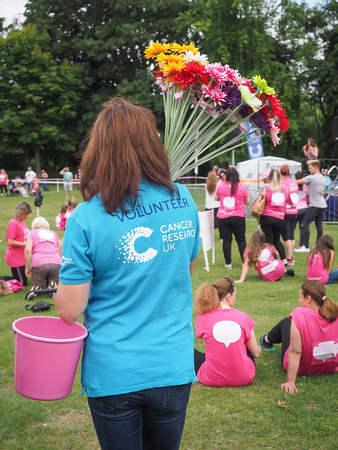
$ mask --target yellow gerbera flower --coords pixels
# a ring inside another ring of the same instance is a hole
[[[199,50],[199,48],[196,48],[193,43],[192,41],[189,45],[184,44],[182,45],[175,43],[171,44],[171,49],[173,52],[180,53],[188,51],[190,51],[194,54],[196,54]]]
[[[157,63],[160,64],[165,64],[171,61],[174,62],[178,62],[183,59],[183,55],[179,54],[166,54],[162,52],[157,56]]]
[[[269,87],[267,84],[265,79],[262,79],[260,75],[257,75],[253,77],[252,80],[262,92],[268,95],[273,95],[275,94],[275,90],[274,89]]]
[[[161,43],[157,41],[158,42],[153,42],[150,46],[146,47],[145,52],[145,57],[148,59],[152,58],[156,58],[157,55],[162,52],[166,52],[166,51],[170,50],[171,44],[161,44]]]
[[[169,61],[162,66],[161,67],[161,71],[165,74],[173,73],[177,73],[181,71],[184,67],[186,65],[186,61],[181,60],[179,61]]]

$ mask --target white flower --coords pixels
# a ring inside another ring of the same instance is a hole
[[[195,54],[191,51],[186,51],[184,57],[183,55],[183,60],[190,62],[191,61],[203,64],[203,65],[207,65],[208,63],[208,59],[207,55],[202,54],[201,56],[200,52],[198,52]]]

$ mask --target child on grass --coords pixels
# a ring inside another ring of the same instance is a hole
[[[63,205],[60,211],[56,217],[55,218],[56,228],[59,230],[65,230],[67,219],[66,214],[68,210],[68,203],[67,203]]]
[[[279,259],[277,259],[278,253],[274,246],[271,245],[266,242],[265,235],[261,230],[257,230],[253,234],[250,240],[249,244],[244,253],[244,262],[240,279],[235,281],[235,283],[243,283],[245,279],[250,267],[254,267],[258,273],[263,279],[265,281],[277,281],[285,274],[290,276],[294,276],[294,269],[290,268],[286,269],[284,263]]]
[[[273,344],[282,343],[282,348],[281,360],[284,368],[287,372],[287,381],[280,386],[287,392],[298,392],[295,384],[297,375],[326,374],[338,371],[338,304],[326,296],[325,287],[318,281],[308,281],[301,286],[299,294],[300,307],[293,310],[291,314],[276,325],[271,331],[261,338],[259,345],[266,350],[270,351],[275,350]]]
[[[198,314],[196,325],[196,337],[205,340],[205,354],[195,350],[195,370],[199,381],[205,385],[214,386],[243,386],[251,383],[255,376],[255,366],[254,359],[260,356],[261,350],[257,343],[253,329],[254,323],[249,316],[245,313],[233,308],[236,298],[236,288],[231,278],[224,278],[215,281],[213,284],[205,283],[201,285],[196,294],[196,310]]]
[[[315,246],[311,251],[308,258],[307,263],[307,281],[317,280],[323,284],[331,284],[335,283],[338,279],[338,268],[331,271],[333,264],[335,256],[334,249],[334,243],[332,237],[328,235],[324,235],[320,237]]]

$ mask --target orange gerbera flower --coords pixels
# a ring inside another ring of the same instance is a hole
[[[157,41],[158,42],[153,42],[150,46],[146,47],[145,52],[145,57],[148,59],[152,58],[156,58],[156,56],[162,52],[166,52],[166,51],[170,50],[171,44],[161,44],[161,43]]]
[[[171,44],[171,49],[173,52],[180,53],[187,51],[191,51],[194,55],[195,54],[199,51],[199,48],[196,48],[193,43],[192,41],[189,45],[184,44],[182,45],[175,43]]]
[[[157,56],[157,63],[160,64],[166,64],[169,62],[178,62],[182,60],[183,59],[183,55],[177,54],[166,54],[162,52]]]
[[[164,74],[167,75],[175,73],[175,74],[180,72],[185,66],[186,65],[186,61],[182,60],[178,61],[169,61],[161,66],[161,69]]]

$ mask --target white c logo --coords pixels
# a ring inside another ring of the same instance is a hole
[[[147,227],[138,227],[128,232],[119,240],[122,245],[121,251],[124,259],[128,262],[133,262],[134,264],[147,262],[155,257],[158,251],[150,247],[148,250],[142,253],[138,253],[135,249],[135,243],[138,238],[143,237],[148,238],[154,231]]]

